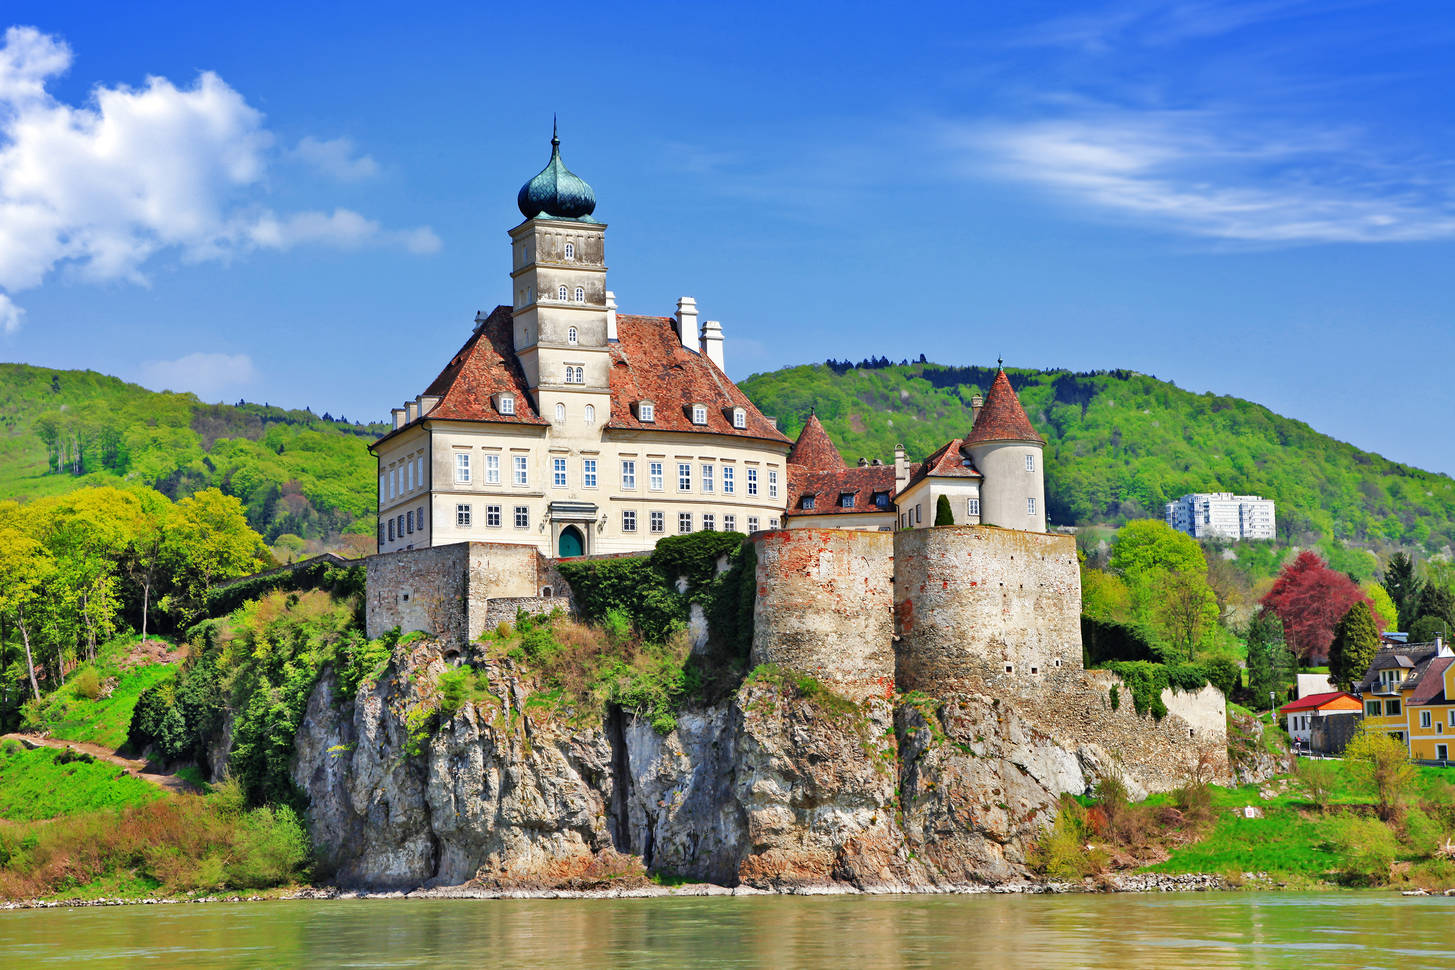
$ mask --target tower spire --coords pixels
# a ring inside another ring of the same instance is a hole
[[[553,126],[552,139],[551,141],[553,148],[558,148],[559,144],[557,120],[557,115],[553,111]]]

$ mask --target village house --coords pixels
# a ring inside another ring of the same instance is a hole
[[[1302,697],[1279,708],[1279,714],[1286,716],[1287,731],[1296,744],[1306,750],[1312,749],[1312,737],[1315,723],[1318,719],[1336,715],[1358,715],[1362,708],[1360,699],[1349,693],[1341,691],[1332,691]]]
[[[1444,680],[1453,654],[1440,638],[1433,642],[1414,644],[1387,643],[1380,648],[1355,691],[1362,697],[1365,724],[1370,728],[1383,731],[1405,744],[1414,757],[1424,757],[1415,753],[1414,735],[1420,733],[1419,751],[1428,751],[1432,760],[1438,745],[1448,747],[1445,737],[1447,728],[1455,727],[1446,711],[1450,694],[1445,691]],[[1444,714],[1436,731],[1436,714]]]

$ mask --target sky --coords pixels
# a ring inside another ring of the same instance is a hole
[[[125,4],[6,0],[0,45],[0,360],[106,372],[150,386],[376,420],[423,389],[469,335],[476,311],[510,301],[508,230],[520,221],[515,193],[547,160],[554,113],[567,165],[593,185],[607,233],[608,280],[623,312],[670,315],[683,294],[723,325],[731,377],[830,358],[885,357],[1080,370],[1131,368],[1194,389],[1249,398],[1343,440],[1420,467],[1455,474],[1455,49],[1455,11],[1448,3],[1269,0],[981,4],[414,4]]]

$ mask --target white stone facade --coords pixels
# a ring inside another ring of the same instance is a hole
[[[1165,506],[1165,520],[1169,526],[1197,538],[1224,538],[1234,540],[1270,540],[1276,537],[1275,502],[1258,496],[1223,493],[1196,493],[1185,495]]]

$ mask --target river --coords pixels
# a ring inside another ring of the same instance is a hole
[[[1172,968],[1455,968],[1455,899],[1366,894],[1159,894],[1155,895],[814,897],[687,897],[597,900],[339,900],[60,909],[0,912],[0,967],[52,967],[349,967],[670,968],[699,967],[846,968],[1041,967]]]

